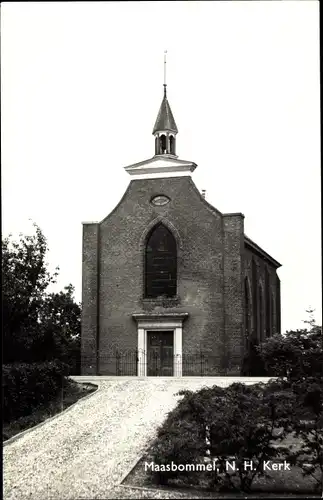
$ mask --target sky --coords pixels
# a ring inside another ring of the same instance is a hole
[[[206,189],[206,200],[223,213],[242,212],[245,216],[245,233],[283,265],[278,271],[281,282],[282,331],[304,327],[305,311],[311,305],[318,323],[322,325],[320,142],[319,5],[318,1],[149,2],[1,2],[1,54],[2,236],[33,233],[32,220],[39,225],[48,241],[48,261],[50,269],[60,268],[57,292],[70,282],[74,285],[76,301],[81,301],[82,266],[82,221],[102,221],[118,203],[131,180],[124,167],[154,156],[152,130],[163,95],[163,57],[167,49],[167,95],[178,127],[177,150],[180,159],[194,161],[198,166],[192,177],[199,190]]]

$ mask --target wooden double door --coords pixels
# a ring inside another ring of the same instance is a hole
[[[173,376],[174,372],[174,331],[147,331],[147,376]]]

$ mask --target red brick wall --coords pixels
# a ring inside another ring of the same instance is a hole
[[[93,223],[83,223],[82,280],[82,313],[81,348],[81,368],[82,374],[96,374],[97,370],[96,361],[97,335],[98,293],[98,251],[99,229],[99,224]]]
[[[202,351],[218,357],[219,365],[225,365],[235,356],[242,357],[243,351],[244,300],[243,283],[246,265],[248,274],[249,256],[244,247],[243,214],[222,214],[209,204],[201,195],[190,177],[174,177],[131,181],[120,203],[100,224],[88,224],[83,226],[83,301],[82,324],[82,354],[95,360],[97,347],[100,353],[99,374],[111,373],[105,358],[112,346],[122,349],[135,349],[137,345],[137,325],[131,314],[135,312],[159,311],[186,312],[190,315],[183,325],[183,354]],[[144,253],[146,237],[150,229],[160,220],[168,226],[176,238],[178,255],[177,280],[177,297],[172,300],[144,299]],[[172,200],[164,207],[155,207],[150,203],[151,197],[162,193]],[[82,366],[82,374],[93,373],[93,364],[85,360]],[[238,359],[235,370],[231,374],[239,374],[240,364]]]
[[[225,214],[223,218],[224,236],[224,292],[225,314],[224,318],[225,330],[225,346],[226,354],[230,359],[234,356],[242,357],[244,348],[243,336],[244,314],[243,285],[244,263],[243,259],[244,243],[244,216],[241,214]],[[238,371],[238,368],[234,371]]]
[[[222,356],[222,343],[224,331],[223,314],[223,235],[221,214],[212,208],[202,197],[189,177],[132,181],[122,202],[101,224],[100,238],[100,349],[103,354],[111,343],[117,344],[122,348],[135,348],[137,344],[137,327],[131,313],[158,310],[178,311],[189,312],[189,317],[183,325],[183,353],[194,352],[201,349]],[[144,299],[143,270],[145,239],[148,232],[159,219],[172,230],[177,241],[178,255],[178,280],[177,291],[178,299],[165,301],[160,306],[160,300]],[[150,204],[150,199],[156,194],[166,194],[171,200],[168,205],[158,208]]]

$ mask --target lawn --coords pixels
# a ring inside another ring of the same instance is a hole
[[[29,415],[23,416],[13,421],[3,424],[3,441],[5,441],[19,433],[33,427],[51,417],[61,412],[85,396],[97,390],[97,386],[89,383],[77,383],[69,379],[67,385],[57,398],[52,401],[47,405],[36,407]]]

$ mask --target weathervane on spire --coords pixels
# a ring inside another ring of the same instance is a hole
[[[166,58],[167,50],[165,50],[164,53],[164,85],[163,83],[164,89],[164,97],[166,97],[166,86],[167,88],[166,79],[166,62],[167,64]]]

